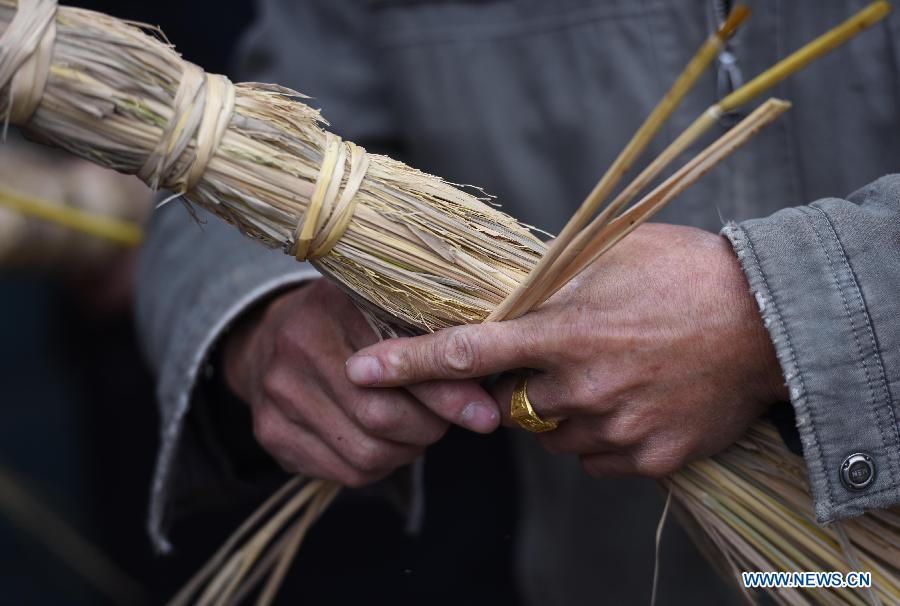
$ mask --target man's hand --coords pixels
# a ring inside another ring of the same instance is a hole
[[[427,382],[405,389],[368,390],[352,385],[345,376],[344,363],[356,350],[377,341],[375,334],[348,297],[324,280],[317,280],[278,297],[244,321],[224,344],[224,375],[233,392],[252,406],[255,436],[264,448],[288,471],[336,481],[353,487],[367,484],[416,459],[426,446],[441,438],[451,421],[483,434],[494,430],[499,424],[499,414],[490,396],[475,381]]]
[[[579,454],[586,469],[594,475],[637,474],[658,477],[671,473],[689,461],[724,449],[773,403],[787,396],[773,349],[734,253],[725,239],[698,229],[657,224],[641,227],[536,311],[513,321],[460,327],[421,337],[388,341],[365,349],[348,361],[348,376],[356,385],[390,387],[438,379],[472,378],[525,368],[543,371],[528,380],[528,395],[539,416],[546,419],[564,419],[556,430],[538,437],[551,452]],[[508,375],[494,387],[494,396],[504,414],[508,416],[510,397],[517,378]]]

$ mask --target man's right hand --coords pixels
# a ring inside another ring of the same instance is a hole
[[[356,387],[345,377],[345,362],[354,352],[377,341],[377,337],[351,300],[334,286],[321,278],[281,295],[243,320],[225,341],[223,355],[224,377],[234,393],[251,406],[256,438],[285,470],[356,487],[378,480],[420,456],[425,447],[441,438],[450,422],[481,433],[489,433],[498,427],[500,417],[492,398],[474,381],[449,381],[422,383],[402,389],[368,389]]]

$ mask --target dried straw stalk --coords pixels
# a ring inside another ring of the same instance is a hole
[[[679,77],[639,128],[559,234],[533,271],[518,286],[514,292],[492,311],[486,320],[493,321],[515,318],[525,313],[536,305],[544,282],[551,273],[555,264],[571,245],[583,227],[600,208],[624,176],[637,160],[699,78],[736,30],[749,14],[749,10],[743,5],[738,5],[722,26],[707,39],[685,68]]]
[[[11,93],[0,101],[0,112],[38,137],[108,167],[140,175],[150,186],[171,188],[238,227],[245,235],[314,263],[328,277],[339,282],[376,314],[379,309],[414,332],[524,313],[551,293],[554,282],[546,271],[557,268],[576,273],[585,254],[595,258],[787,108],[783,102],[770,101],[630,209],[608,211],[602,224],[580,241],[581,230],[635,160],[714,53],[705,45],[700,62],[693,63],[594,191],[538,272],[532,273],[546,249],[527,229],[467,192],[382,156],[372,156],[324,131],[319,113],[303,104],[299,93],[266,84],[232,84],[182,61],[170,48],[133,25],[87,11],[56,8],[52,0],[24,0],[17,14],[13,0],[0,0],[0,27],[12,22],[0,39],[0,91],[9,85]],[[259,603],[269,603],[305,532],[339,490],[330,482],[293,480],[239,530],[173,603],[186,603],[197,595],[199,604],[235,604],[268,575]],[[733,549],[736,543],[720,540],[723,512],[711,507],[700,514],[722,549]],[[748,546],[749,562],[768,561],[754,550],[777,551],[804,537],[781,535],[780,542]],[[723,498],[753,471],[736,465],[736,476],[709,493]],[[689,486],[676,494],[684,503],[705,502],[700,488]],[[748,492],[739,498],[765,501],[769,495]],[[721,463],[693,465],[686,476],[705,466],[717,470]],[[808,507],[808,496],[794,500],[792,507]],[[800,62],[779,70],[780,77],[801,66]],[[753,513],[740,499],[741,516]],[[836,556],[853,560],[846,550]]]
[[[674,497],[705,531],[724,556],[736,579],[740,579],[740,571],[749,571],[872,571],[872,589],[778,589],[770,592],[772,598],[780,604],[900,604],[900,508],[870,512],[865,515],[826,527],[817,524],[810,504],[811,500],[804,459],[789,452],[772,424],[760,422],[752,427],[744,437],[723,453],[691,465],[664,481]]]
[[[0,206],[23,215],[86,235],[105,240],[123,247],[137,247],[142,239],[142,229],[139,224],[110,216],[80,209],[60,202],[22,195],[16,192],[0,188]]]
[[[54,0],[23,0],[19,11],[14,0],[0,0],[0,91],[0,116],[25,129],[31,136],[117,171],[140,176],[149,186],[171,189],[239,228],[247,236],[312,262],[324,273],[375,307],[417,330],[433,330],[452,325],[480,321],[520,283],[544,252],[545,246],[522,225],[466,191],[384,156],[374,155],[325,131],[319,112],[302,103],[303,95],[279,86],[249,83],[233,85],[224,77],[210,75],[181,59],[170,46],[132,24],[91,11],[56,6]]]
[[[525,313],[551,296],[603,254],[610,247],[600,235],[612,222],[625,218],[616,216],[679,156],[684,153],[702,136],[717,124],[722,116],[744,106],[810,63],[838,47],[886,17],[892,9],[887,1],[875,1],[839,25],[805,45],[707,109],[600,212],[587,227],[564,239],[565,229],[538,267],[528,278],[533,287],[526,292],[524,288],[520,288],[504,302],[505,314],[497,310],[490,319],[509,318]],[[720,30],[730,33],[747,15],[742,14],[738,5]],[[600,191],[599,185],[584,204],[599,207],[600,201],[594,197],[605,198],[608,190]],[[557,249],[554,261],[548,264],[553,249]],[[607,173],[606,178],[616,170],[615,163]],[[570,224],[580,219],[576,214]],[[686,69],[686,73],[690,72],[693,62]]]
[[[122,257],[122,247],[135,247],[141,240],[141,224],[152,208],[151,195],[140,181],[98,167],[91,163],[56,153],[48,148],[15,141],[0,147],[0,268],[27,268],[69,275],[101,269]]]

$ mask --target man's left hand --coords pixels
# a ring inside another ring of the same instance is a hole
[[[668,475],[693,459],[716,453],[731,444],[772,404],[788,398],[772,345],[735,255],[725,239],[703,230],[660,224],[642,226],[531,314],[509,321],[457,327],[415,338],[389,340],[361,350],[347,362],[347,377],[361,387],[404,386],[437,379],[475,378],[526,368],[539,371],[528,379],[528,397],[541,418],[562,420],[556,430],[538,435],[545,447],[553,453],[577,453],[591,475]],[[496,383],[492,393],[506,415],[517,378],[509,374]]]

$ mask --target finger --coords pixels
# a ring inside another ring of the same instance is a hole
[[[412,338],[388,340],[361,350],[347,361],[346,376],[354,383],[361,386],[404,386],[431,380],[476,378],[516,368],[539,365],[537,348],[532,345],[530,324],[522,319],[506,322],[496,322],[450,328],[435,333]]]
[[[560,423],[556,430],[540,434],[538,438],[544,448],[553,454],[576,454],[581,455],[602,452],[617,453],[623,450],[622,446],[605,438],[607,432],[605,427],[608,423],[608,417],[574,417]]]
[[[421,404],[444,420],[475,432],[485,434],[494,431],[500,425],[500,411],[497,404],[484,388],[474,381],[430,381],[409,386],[406,388]]]
[[[634,462],[631,457],[626,454],[616,453],[599,453],[581,456],[582,465],[590,475],[597,478],[604,477],[614,477],[636,475],[638,472]]]
[[[297,310],[298,323],[294,325],[307,331],[316,332],[333,347],[347,353],[344,359],[355,351],[378,341],[377,335],[362,313],[350,297],[338,287],[326,279],[316,279],[304,286],[307,290],[307,297],[303,303],[303,307]],[[312,306],[321,313],[323,309],[325,316],[321,321],[310,324],[307,320],[309,315],[308,306]]]
[[[421,446],[390,441],[367,434],[341,411],[335,408],[333,413],[328,415],[318,415],[308,420],[308,428],[317,435],[348,464],[358,471],[368,474],[392,470],[412,462],[422,454],[423,450]]]
[[[528,399],[537,415],[544,420],[561,420],[567,418],[575,412],[569,404],[568,391],[564,384],[552,374],[546,373],[537,373],[528,377],[526,388]],[[504,423],[515,425],[512,421],[509,414],[511,407],[513,393],[522,379],[522,374],[503,374],[491,388],[491,395],[499,405],[504,418]]]
[[[379,335],[376,329],[369,322],[354,302],[345,294],[341,291],[342,301],[346,309],[338,316],[345,332],[346,341],[349,348],[348,356],[364,347],[372,345],[380,341]]]
[[[520,374],[511,373],[500,375],[489,389],[491,396],[498,405],[502,425],[509,427],[519,427],[512,419],[510,415],[512,394],[520,379]]]
[[[258,442],[286,472],[302,474],[309,477],[331,480],[347,486],[360,486],[374,481],[380,478],[380,474],[365,474],[355,469],[313,433],[289,420],[273,405],[269,403],[254,408],[254,433]]]
[[[417,400],[413,395],[399,389],[383,390],[364,390],[353,388],[362,393],[349,394],[343,399],[342,404],[346,411],[367,434],[398,443],[425,447],[437,441],[446,433],[447,423]]]
[[[353,468],[366,473],[390,470],[412,462],[421,455],[422,450],[420,446],[389,441],[367,434],[362,427],[353,421],[334,397],[324,392],[322,387],[309,382],[300,385],[298,381],[285,397],[275,397],[272,401],[288,420],[304,427],[317,436]]]
[[[349,418],[361,428],[364,433],[394,442],[422,447],[432,444],[441,438],[446,430],[446,422],[416,399],[412,394],[403,389],[371,389],[358,387],[349,382],[344,375],[339,372],[329,373],[330,380],[321,383],[319,387],[335,402],[339,405]]]

